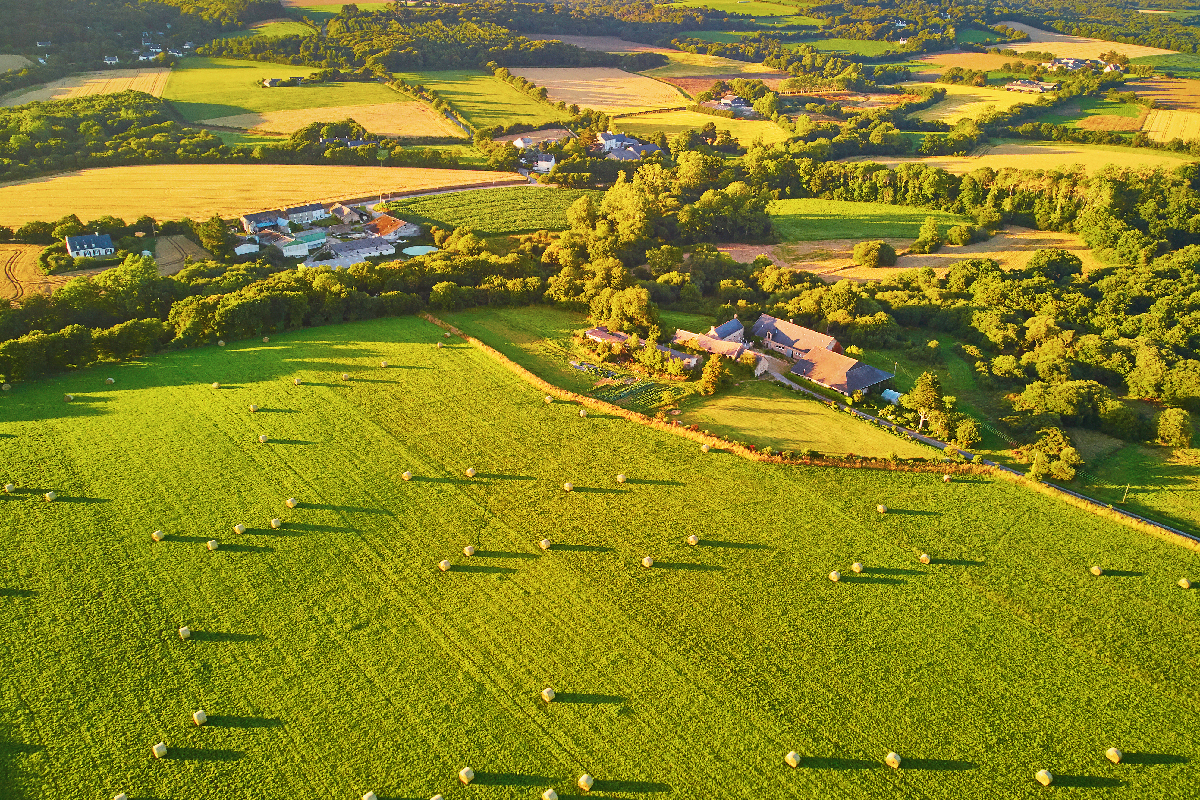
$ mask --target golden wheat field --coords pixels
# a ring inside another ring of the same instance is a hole
[[[14,106],[36,101],[64,99],[93,95],[115,93],[127,90],[137,90],[157,97],[161,97],[170,73],[170,67],[150,67],[146,68],[108,70],[74,75],[30,89],[11,93],[0,99],[0,106]]]
[[[1200,111],[1200,79],[1170,78],[1157,76],[1152,78],[1125,82],[1125,89],[1135,91],[1138,95],[1154,101],[1164,108],[1187,111]]]
[[[1174,51],[1164,49],[1061,34],[1037,28],[1014,21],[1004,21],[1003,24],[1026,33],[1030,36],[1030,42],[1007,44],[1004,48],[1023,52],[1031,50],[1043,52],[1052,52],[1056,57],[1063,58],[1098,59],[1101,53],[1114,50],[1131,58],[1154,55],[1170,54]]]
[[[1009,92],[1002,89],[959,85],[936,84],[938,87],[946,89],[947,95],[943,100],[910,116],[925,121],[932,121],[936,120],[954,124],[964,119],[976,119],[989,109],[1005,111],[1021,103],[1030,103],[1030,96],[1015,92]]]
[[[162,220],[186,217],[201,219],[217,214],[226,217],[282,206],[373,196],[382,192],[395,194],[492,183],[507,185],[520,180],[511,173],[469,170],[408,168],[239,164],[164,164],[93,169],[0,185],[0,224],[15,226],[31,220],[55,220],[71,212],[86,220],[110,214],[129,220],[146,213]]]
[[[684,106],[690,101],[675,87],[642,75],[628,73],[615,68],[520,68],[511,71],[539,86],[546,87],[551,101],[577,105],[604,111],[635,111]]]
[[[984,146],[966,156],[954,156],[881,158],[857,157],[845,161],[871,161],[893,167],[902,163],[921,163],[942,168],[951,173],[962,174],[984,167],[999,170],[1004,168],[1065,171],[1077,165],[1089,172],[1095,172],[1106,166],[1115,165],[1133,168],[1173,168],[1189,161],[1189,157],[1145,148],[1130,148],[1114,146],[1063,144],[1029,144],[1017,142],[1001,142],[995,145]]]
[[[1200,113],[1192,111],[1185,111],[1165,109],[1154,109],[1149,112],[1142,129],[1151,140],[1162,142],[1167,142],[1177,138],[1186,141],[1200,140]]]
[[[403,101],[383,104],[356,105],[255,112],[202,120],[203,124],[244,129],[254,132],[289,134],[313,122],[334,122],[352,118],[374,134],[392,137],[422,137],[427,136],[465,138],[467,134],[425,103],[414,101]]]
[[[0,54],[0,72],[18,69],[28,66],[32,63],[29,59],[21,55],[9,54]]]

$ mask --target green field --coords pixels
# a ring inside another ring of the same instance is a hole
[[[1132,64],[1149,64],[1159,70],[1172,72],[1176,77],[1200,79],[1200,55],[1192,54],[1177,53],[1168,55],[1146,56],[1129,59]]]
[[[962,28],[956,30],[955,38],[957,42],[967,42],[977,44],[982,44],[1002,41],[1002,37],[995,32],[982,30],[977,28]]]
[[[1086,462],[1076,480],[1082,491],[1111,504],[1200,535],[1200,495],[1197,491],[1200,480],[1200,449],[1174,450],[1146,444],[1132,444],[1113,439],[1113,449],[1090,458],[1085,455]],[[1072,430],[1072,439],[1078,438],[1079,434]]]
[[[303,5],[285,6],[285,11],[291,16],[298,18],[308,18],[320,23],[324,23],[340,13],[341,5],[331,4],[322,4],[318,5]],[[359,2],[354,4],[361,11],[377,11],[385,9],[391,4],[387,2]]]
[[[916,238],[922,223],[929,216],[937,217],[943,226],[969,223],[968,219],[946,212],[881,204],[826,200],[814,198],[780,200],[772,202],[768,208],[774,229],[784,241],[814,241],[828,239]]]
[[[7,799],[98,798],[361,797],[534,798],[549,786],[568,797],[579,773],[594,774],[601,797],[1038,798],[1035,770],[1051,769],[1061,796],[1192,798],[1200,779],[1200,593],[1175,587],[1181,574],[1200,579],[1198,555],[1008,483],[977,477],[945,485],[935,475],[758,465],[599,412],[581,420],[572,404],[553,403],[488,357],[426,324],[410,317],[314,329],[218,348],[200,348],[15,387],[0,400],[0,451],[11,483],[0,547],[1,786]],[[1127,752],[1127,763],[1112,766],[1101,755],[1111,745]],[[469,765],[478,777],[470,787],[457,787],[454,774]],[[881,765],[889,749],[905,758],[899,771]],[[158,740],[172,748],[164,761],[148,757]],[[789,749],[804,757],[797,770],[782,763]],[[197,729],[189,715],[202,707],[210,722]],[[560,694],[549,706],[537,698],[546,685]],[[1085,572],[1095,562],[1111,572],[1098,580]]]
[[[756,17],[776,17],[793,15],[808,4],[785,4],[766,2],[762,0],[683,0],[668,4],[677,7],[708,8],[722,12],[750,15]]]
[[[696,424],[712,433],[761,446],[769,446],[776,451],[810,449],[823,453],[886,457],[890,456],[934,458],[937,454],[933,449],[893,435],[842,412],[836,411],[806,395],[796,393],[774,382],[749,381],[740,386],[710,398],[697,398],[682,409],[686,412],[678,418],[685,424]]]
[[[691,111],[666,111],[616,118],[612,121],[614,129],[635,136],[650,136],[660,131],[671,137],[688,130],[699,130],[710,123],[715,124],[718,130],[726,130],[743,145],[747,146],[759,139],[768,144],[785,141],[789,133],[773,122],[765,120],[728,119]]]
[[[298,20],[275,20],[258,23],[243,31],[236,31],[229,34],[230,38],[238,38],[254,36],[283,36],[288,35],[309,36],[314,35],[315,29]]]
[[[262,79],[310,75],[316,68],[224,59],[193,57],[185,59],[171,74],[163,94],[189,122],[259,112],[286,111],[304,109],[396,103],[406,99],[384,85],[376,83],[331,83],[292,87],[263,88]]]
[[[420,84],[435,90],[477,128],[505,125],[516,122],[540,125],[568,119],[570,115],[549,104],[536,100],[497,78],[472,70],[454,70],[405,73],[395,74],[410,84]]]
[[[1146,110],[1138,104],[1107,100],[1101,97],[1082,97],[1066,105],[1057,107],[1053,113],[1046,114],[1038,118],[1039,122],[1077,126],[1081,120],[1096,116],[1110,116],[1127,118],[1136,120]]]
[[[881,55],[889,50],[896,50],[899,46],[894,42],[837,38],[817,39],[791,45],[791,49],[796,49],[802,44],[810,45],[820,52],[841,53],[869,56]]]
[[[449,228],[464,226],[486,235],[506,234],[542,230],[563,230],[567,228],[566,209],[582,195],[592,195],[598,204],[602,191],[530,187],[507,187],[502,188],[457,192],[409,199],[392,202],[387,205],[409,221]]]

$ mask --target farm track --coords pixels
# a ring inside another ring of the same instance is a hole
[[[9,281],[15,289],[15,293],[9,299],[12,301],[18,301],[24,296],[25,292],[24,284],[17,278],[14,268],[21,255],[20,251],[13,251],[8,256],[4,262],[3,267],[4,278]]]

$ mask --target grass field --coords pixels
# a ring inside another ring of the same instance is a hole
[[[167,67],[148,67],[132,69],[117,69],[82,73],[30,88],[10,93],[0,99],[0,106],[14,106],[36,101],[74,98],[99,94],[109,94],[129,90],[140,91],[157,97],[163,95],[171,70]]]
[[[253,211],[312,202],[328,202],[348,198],[455,187],[491,181],[510,182],[517,176],[509,173],[470,170],[281,165],[195,164],[187,165],[163,164],[92,169],[0,185],[0,223],[14,227],[31,220],[54,220],[72,212],[87,220],[110,214],[129,220],[148,212],[160,219],[205,219],[216,213],[229,218]]]
[[[1197,555],[1005,482],[976,478],[944,485],[934,475],[762,465],[699,450],[695,443],[598,413],[581,420],[569,404],[544,405],[540,393],[468,345],[434,349],[441,330],[410,317],[311,330],[223,348],[202,348],[19,387],[0,400],[0,452],[15,485],[0,544],[2,784],[13,798],[174,797],[358,797],[531,798],[550,786],[565,796],[585,770],[605,797],[1041,798],[1032,773],[1044,767],[1058,775],[1057,795],[1084,797],[1109,788],[1131,797],[1190,798],[1200,776],[1197,594],[1173,585],[1197,569]],[[455,786],[455,772],[469,764],[478,777],[469,788]],[[899,772],[880,763],[890,749],[906,759]],[[1103,759],[1109,745],[1130,754],[1122,766]],[[172,748],[164,761],[148,757],[158,740]],[[545,685],[560,693],[547,707],[536,696]],[[782,763],[792,748],[804,757],[797,770]],[[1100,580],[1085,572],[1095,562],[1111,571]],[[189,721],[199,707],[210,716],[204,728]],[[838,585],[824,577],[833,568],[848,574]]]
[[[1101,53],[1115,50],[1133,59],[1145,56],[1170,55],[1174,52],[1164,49],[1060,34],[1013,21],[1003,21],[1003,24],[1026,33],[1030,36],[1030,42],[1005,44],[1005,48],[1023,52],[1030,50],[1053,53],[1056,57],[1065,58],[1098,59]]]
[[[314,35],[315,29],[296,19],[275,18],[256,23],[246,30],[232,32],[229,37],[236,38],[255,36],[283,36],[288,35],[309,36]]]
[[[345,3],[340,0],[325,3],[308,0],[300,0],[300,2],[291,2],[291,0],[286,0],[282,3],[288,14],[297,18],[308,18],[322,24],[340,13],[340,9]],[[386,2],[360,2],[355,4],[360,11],[379,11],[387,8],[390,3]]]
[[[898,45],[894,43],[885,41],[846,39],[842,38],[831,38],[827,39],[816,39],[801,43],[810,45],[820,52],[839,53],[845,53],[868,56],[880,55],[889,50],[896,50]],[[790,48],[795,50],[799,43]]]
[[[970,222],[965,218],[945,212],[876,203],[865,203],[816,199],[788,199],[773,201],[768,208],[774,229],[784,241],[799,241],[837,239],[916,238],[922,223],[929,216],[937,217],[944,226]]]
[[[600,191],[553,188],[511,187],[496,189],[444,194],[396,201],[387,205],[408,221],[448,228],[465,226],[485,235],[506,234],[542,230],[562,230],[568,227],[565,211],[573,202],[583,195],[592,195],[599,203]]]
[[[597,36],[554,34],[522,33],[527,38],[534,41],[556,40],[588,50],[603,52],[623,53],[632,52],[654,52],[670,56],[678,51],[667,48],[630,41],[611,36]]]
[[[1188,142],[1200,139],[1200,112],[1162,109],[1156,109],[1150,111],[1143,128],[1149,138],[1156,141],[1165,142],[1178,138]]]
[[[784,141],[789,134],[773,122],[762,120],[727,119],[690,111],[672,111],[644,114],[614,119],[614,129],[635,136],[645,136],[661,131],[669,137],[688,130],[698,130],[713,122],[719,130],[727,130],[744,145],[748,145],[758,138],[769,144]]]
[[[614,68],[513,68],[512,72],[548,90],[550,100],[610,112],[626,112],[687,105],[688,100],[676,87],[643,75],[630,73]]]
[[[703,54],[695,54],[677,50],[669,55],[670,64],[644,71],[642,74],[657,78],[737,75],[741,73],[751,73],[757,76],[763,73],[778,74],[781,78],[786,77],[786,73],[768,69],[761,64],[741,61]]]
[[[729,13],[743,14],[758,17],[772,17],[793,15],[802,9],[806,4],[787,5],[779,3],[765,2],[761,0],[681,0],[668,5],[679,7],[708,8]]]
[[[1172,450],[1151,445],[1128,443],[1113,439],[1111,450],[1087,458],[1078,479],[1084,491],[1108,503],[1200,534],[1200,505],[1197,490],[1200,479],[1200,449]],[[1072,431],[1072,439],[1079,439],[1079,432]]]
[[[1169,71],[1178,77],[1200,79],[1200,55],[1179,53],[1144,56],[1130,59],[1134,65],[1150,64],[1160,71]]]
[[[983,167],[999,170],[1006,168],[1054,170],[1063,171],[1078,165],[1092,173],[1112,164],[1134,168],[1160,168],[1172,169],[1192,159],[1186,155],[1140,148],[1094,145],[1058,144],[1036,144],[1018,141],[995,140],[996,144],[986,146],[965,157],[945,156],[918,158],[862,158],[850,160],[873,161],[891,166],[919,161],[961,174]]]
[[[516,122],[541,125],[568,119],[570,115],[548,104],[535,100],[495,77],[472,70],[456,70],[395,74],[410,84],[420,84],[435,90],[476,127],[500,126]]]
[[[204,120],[207,124],[244,129],[255,132],[289,134],[313,122],[334,122],[352,118],[373,134],[392,137],[430,137],[467,138],[463,130],[424,102],[402,99],[395,102],[271,111],[263,111]],[[287,87],[268,91],[290,91]],[[392,92],[393,99],[400,96]]]
[[[1057,108],[1053,112],[1039,117],[1040,122],[1062,124],[1087,130],[1126,131],[1130,132],[1140,130],[1146,110],[1142,105],[1107,100],[1101,97],[1083,97]]]
[[[945,84],[935,84],[948,92],[945,99],[933,105],[915,112],[912,117],[926,121],[938,120],[953,124],[964,119],[977,119],[990,109],[1005,111],[1021,103],[1030,103],[1030,97],[1017,92],[1009,92],[998,88]],[[915,90],[920,85],[912,85]]]

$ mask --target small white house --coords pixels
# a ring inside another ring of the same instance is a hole
[[[119,58],[116,56],[105,56],[102,62],[106,65],[115,65],[119,64]]]
[[[95,235],[69,236],[65,238],[65,244],[68,254],[75,258],[84,257],[96,258],[113,255],[115,251],[111,237],[109,234]]]
[[[542,174],[546,174],[552,171],[556,164],[555,156],[547,154],[540,154],[538,159],[532,167],[533,171]]]
[[[252,253],[256,253],[260,251],[260,247],[255,237],[249,237],[245,239],[239,239],[237,243],[234,247],[234,253],[239,256],[247,255]]]

